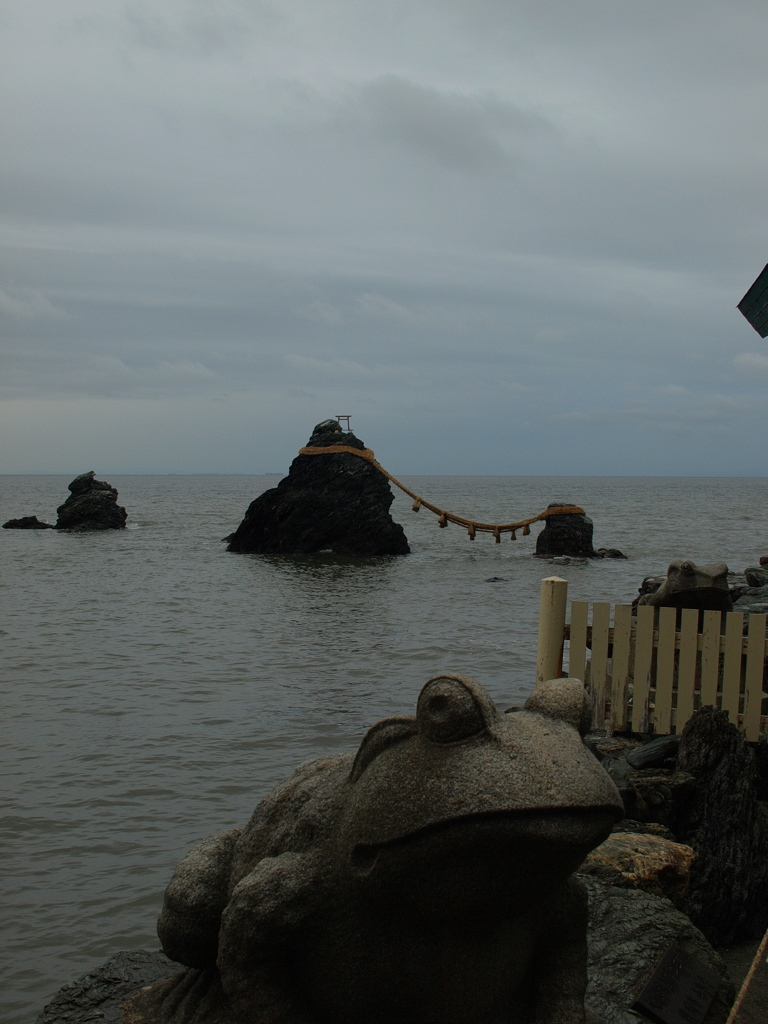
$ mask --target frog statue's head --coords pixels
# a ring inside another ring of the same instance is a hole
[[[584,685],[577,679],[554,679],[536,688],[521,711],[499,714],[485,690],[474,679],[443,674],[428,681],[419,695],[416,717],[387,718],[370,728],[353,763],[337,840],[341,856],[374,900],[378,891],[389,901],[398,889],[411,906],[421,905],[434,916],[450,895],[451,913],[462,900],[476,911],[487,901],[518,909],[540,900],[553,882],[564,880],[576,869],[588,852],[606,838],[614,822],[623,815],[621,798],[610,778],[581,740],[590,718]]]

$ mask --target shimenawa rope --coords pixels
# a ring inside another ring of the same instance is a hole
[[[501,543],[501,533],[511,533],[511,540],[516,540],[516,530],[522,529],[523,536],[530,535],[530,524],[539,521],[544,521],[553,516],[567,514],[584,514],[584,510],[578,506],[560,506],[546,510],[533,517],[509,524],[487,524],[461,517],[435,506],[411,490],[394,477],[377,462],[373,450],[368,448],[360,449],[345,445],[330,445],[325,447],[305,446],[299,450],[299,455],[312,455],[349,453],[367,461],[400,489],[414,499],[413,510],[418,512],[421,507],[427,508],[439,517],[439,527],[444,528],[451,522],[466,528],[470,539],[474,540],[477,532],[485,532],[492,533],[497,543]]]

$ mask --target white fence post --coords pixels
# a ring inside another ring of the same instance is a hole
[[[562,669],[568,582],[558,577],[544,578],[541,583],[536,674],[536,685],[562,675]]]

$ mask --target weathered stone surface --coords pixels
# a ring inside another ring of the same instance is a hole
[[[723,562],[700,566],[689,560],[673,560],[669,565],[666,576],[659,586],[655,585],[658,578],[648,576],[644,579],[634,605],[648,605],[656,607],[692,608],[702,610],[731,611],[733,607],[727,579],[729,567]]]
[[[593,547],[593,521],[584,514],[565,514],[552,516],[546,520],[544,528],[537,536],[535,554],[539,557],[568,556],[585,557],[600,557]],[[566,503],[550,503],[547,508],[562,508]]]
[[[101,966],[63,987],[37,1018],[36,1024],[124,1024],[122,1003],[139,988],[171,974],[179,969],[163,953],[143,950],[131,950],[118,953]]]
[[[761,565],[760,567],[747,567],[744,572],[747,585],[750,588],[757,588],[768,587],[768,568]]]
[[[648,742],[630,751],[626,755],[627,763],[634,769],[638,770],[663,767],[673,767],[677,757],[680,737],[676,735],[665,735],[656,737]]]
[[[630,770],[626,777],[631,794],[628,804],[625,797],[628,815],[642,822],[657,822],[671,828],[676,834],[675,825],[677,808],[686,803],[694,789],[694,778],[690,773],[680,770],[652,769]]]
[[[583,889],[571,876],[589,850],[606,838],[621,809],[619,795],[571,723],[580,721],[585,696],[582,687],[550,685],[535,703],[514,714],[499,714],[484,689],[465,677],[443,676],[430,680],[420,693],[415,717],[385,719],[370,729],[356,754],[308,762],[258,806],[248,826],[206,839],[180,863],[169,885],[157,929],[166,952],[189,968],[170,982],[161,982],[131,1001],[131,1021],[159,1024],[183,1019],[186,1024],[235,1024],[268,1021],[295,1024],[472,1024],[494,1020],[517,1024],[581,1024],[585,1021],[586,917]]]
[[[613,828],[612,833],[618,832],[657,836],[661,838],[670,840],[672,842],[677,842],[676,837],[668,827],[657,822],[642,822],[629,818],[623,818]]]
[[[616,548],[593,548],[593,521],[584,514],[553,515],[546,520],[544,528],[537,537],[535,555],[544,558],[626,558],[624,554]],[[565,507],[565,503],[551,503],[546,507],[550,509]]]
[[[673,942],[678,942],[684,950],[715,969],[721,975],[722,983],[704,1024],[724,1024],[734,997],[734,989],[722,960],[699,930],[667,900],[641,891],[607,886],[596,878],[582,877],[589,898],[589,947],[587,1004],[605,1024],[639,1024],[644,1019],[629,1009],[634,998],[653,972],[658,962]]]
[[[688,889],[691,867],[695,854],[689,846],[650,834],[613,832],[600,846],[590,852],[579,870],[580,874],[594,875],[606,884],[626,888],[634,888],[666,898],[678,905]]]
[[[366,460],[349,453],[336,453],[327,455],[299,455],[294,459],[287,476],[277,486],[263,493],[251,503],[241,524],[228,540],[228,550],[237,552],[306,554],[326,550],[349,555],[401,555],[410,552],[407,539],[401,526],[392,520],[389,510],[394,498],[388,480]],[[307,446],[321,448],[338,445],[364,449],[364,444],[352,432],[343,432],[337,420],[327,420],[315,427]]]
[[[53,525],[42,521],[38,520],[36,516],[24,516],[24,517],[9,520],[2,524],[2,528],[7,529],[54,529]]]
[[[733,604],[733,610],[737,611],[755,613],[763,613],[768,612],[768,585],[764,586],[743,588],[739,591],[739,595]]]
[[[77,477],[69,484],[70,496],[57,510],[58,515],[56,529],[77,532],[96,530],[120,529],[125,527],[127,518],[126,510],[117,504],[118,491],[107,482],[95,480],[95,472],[91,471]]]
[[[697,856],[691,871],[691,885],[682,907],[692,920],[715,945],[727,945],[741,938],[760,937],[768,926],[768,814],[757,798],[757,775],[753,753],[726,714],[712,707],[704,707],[695,713],[683,730],[678,758],[678,768],[693,777],[696,782],[685,800],[678,803],[669,825],[679,840],[693,847]]]

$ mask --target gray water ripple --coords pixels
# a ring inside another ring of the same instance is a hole
[[[433,515],[410,512],[410,500],[398,493],[393,510],[408,534],[414,552],[407,558],[355,559],[332,556],[256,556],[227,554],[220,539],[233,531],[251,500],[277,480],[247,477],[110,477],[129,513],[129,531],[73,536],[49,531],[0,531],[3,673],[0,690],[3,703],[0,841],[3,1023],[29,1023],[58,987],[125,947],[156,946],[155,918],[173,866],[204,835],[247,822],[257,801],[305,759],[355,749],[367,728],[386,714],[410,714],[425,679],[448,669],[480,678],[501,708],[521,703],[533,683],[539,580],[554,573],[568,578],[572,598],[630,600],[644,574],[662,571],[672,557],[725,561],[738,570],[768,553],[763,526],[768,483],[764,480],[644,480],[629,478],[424,478],[407,481],[418,493],[465,516],[513,521],[559,500],[581,503],[595,520],[595,542],[626,550],[628,561],[554,565],[532,559],[534,536],[496,544],[487,536],[470,543],[460,528],[438,529]],[[0,517],[33,514],[49,521],[66,493],[67,477],[0,477]]]

